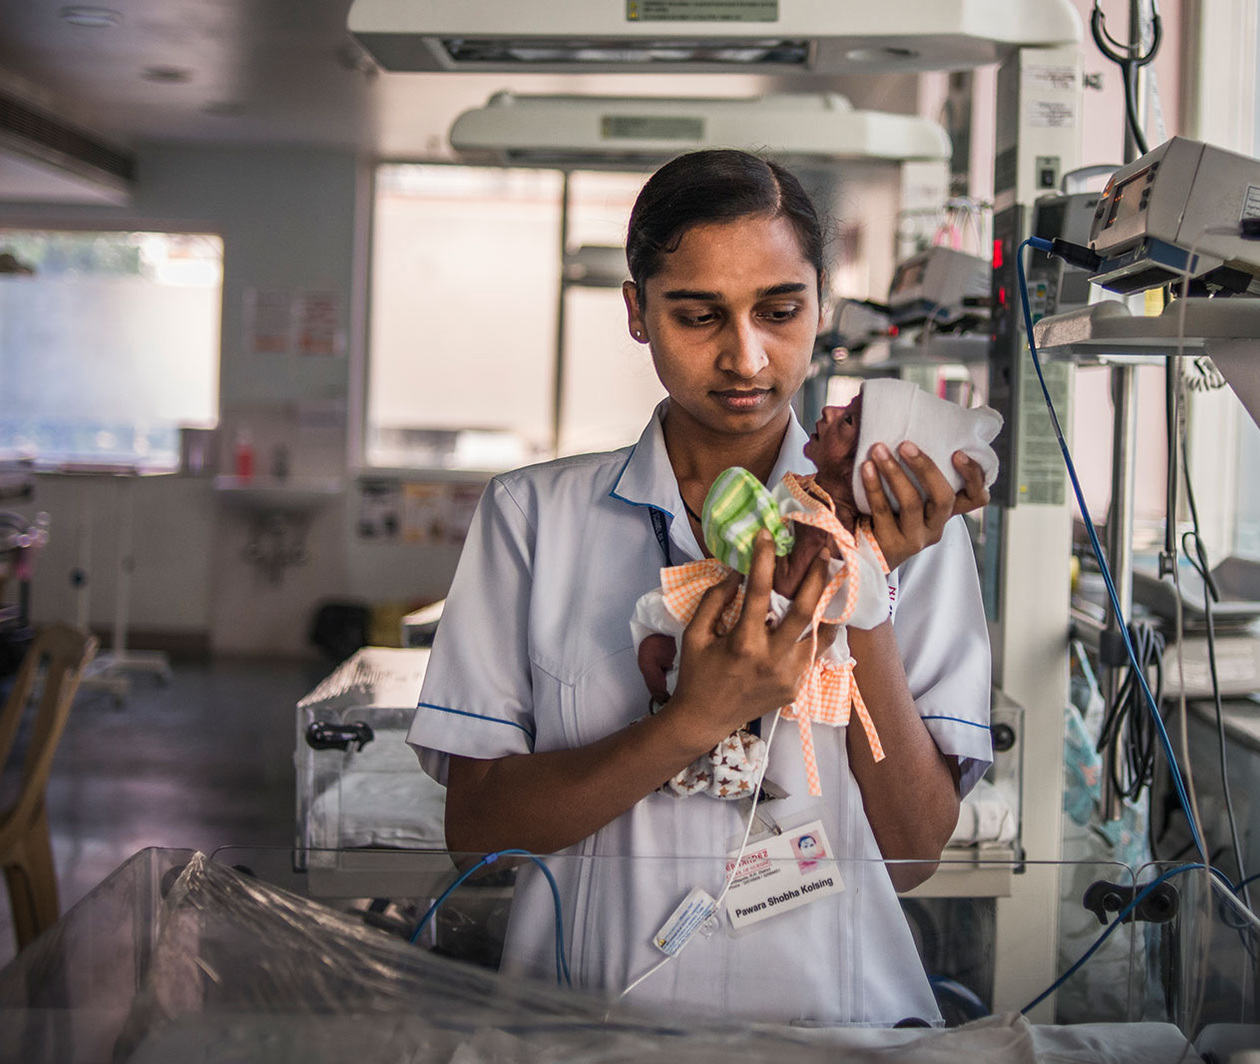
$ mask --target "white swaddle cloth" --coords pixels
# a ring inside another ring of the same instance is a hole
[[[897,447],[908,439],[934,461],[956,492],[961,489],[964,481],[952,462],[953,453],[961,449],[983,468],[986,486],[991,486],[998,472],[998,456],[990,444],[1002,427],[1003,417],[990,407],[967,408],[932,395],[910,381],[880,377],[863,383],[861,416],[853,477],[853,490],[858,511],[870,514],[870,507],[860,473],[861,467],[875,444],[882,442],[897,456]],[[885,493],[893,509],[898,510],[897,501],[885,482]],[[910,470],[905,469],[914,484],[919,486]]]

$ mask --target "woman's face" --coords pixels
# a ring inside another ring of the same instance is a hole
[[[803,255],[791,223],[785,218],[751,216],[726,223],[697,225],[686,231],[675,251],[663,256],[663,268],[645,283],[646,299],[642,302],[632,282],[624,287],[631,336],[650,344],[656,372],[671,398],[671,417],[679,415],[718,435],[751,433],[775,425],[786,418],[788,402],[804,380],[821,320],[817,272]]]

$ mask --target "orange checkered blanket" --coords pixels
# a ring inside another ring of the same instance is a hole
[[[852,712],[858,716],[876,762],[886,757],[878,733],[856,683],[852,657],[843,663],[816,653],[818,627],[836,594],[844,587],[846,599],[838,617],[829,618],[828,623],[846,623],[858,602],[858,572],[859,535],[870,548],[886,575],[888,568],[867,520],[860,520],[855,537],[836,518],[830,498],[817,486],[812,476],[786,475],[784,486],[803,509],[784,516],[792,520],[820,527],[835,538],[843,564],[830,578],[814,612],[810,638],[816,656],[792,703],[780,709],[783,717],[797,722],[810,794],[819,797],[821,791],[811,725],[847,726]],[[690,622],[704,594],[733,571],[717,559],[709,558],[661,570],[662,590],[667,609],[684,624]],[[721,618],[729,629],[742,611],[744,590],[742,585]]]

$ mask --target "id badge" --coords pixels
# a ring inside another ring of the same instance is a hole
[[[724,902],[726,913],[733,929],[737,931],[777,915],[841,892],[845,889],[821,820],[813,820],[750,844],[744,852]],[[738,850],[730,853],[725,874],[730,875]]]

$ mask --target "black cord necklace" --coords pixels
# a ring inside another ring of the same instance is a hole
[[[685,499],[680,496],[685,512],[698,523],[702,523],[702,516],[692,509]]]

